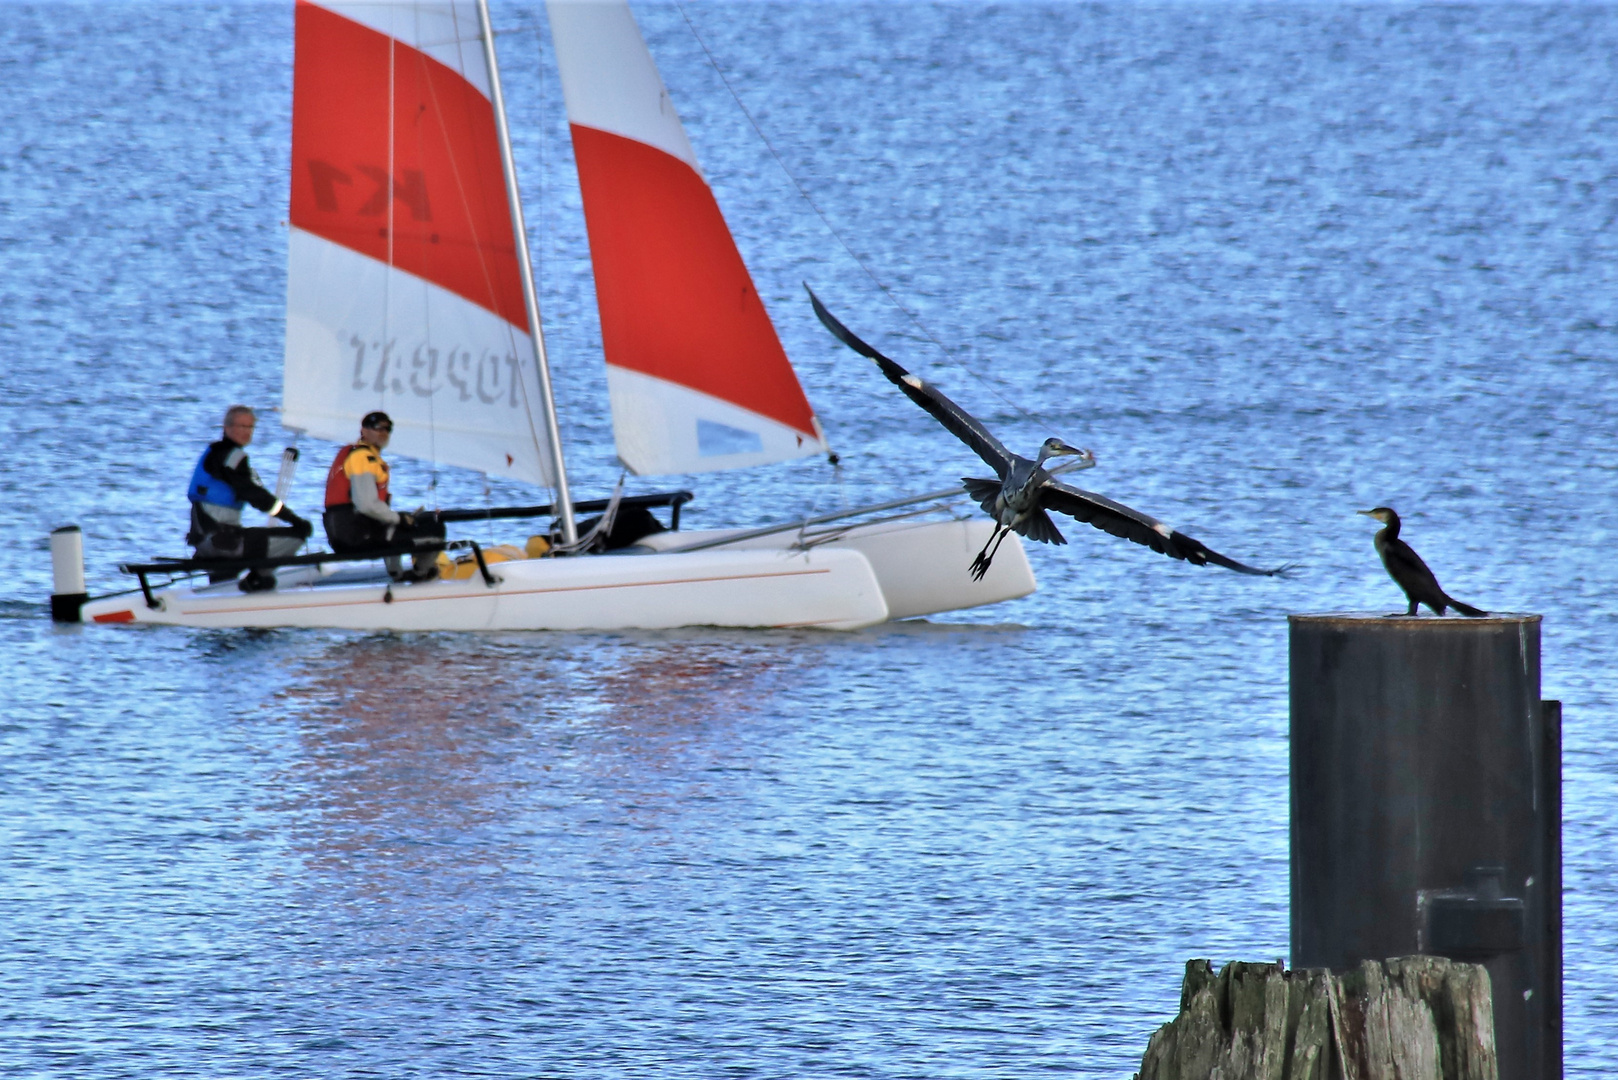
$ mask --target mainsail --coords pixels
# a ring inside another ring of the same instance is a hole
[[[375,408],[387,411],[395,422],[392,451],[538,484],[553,484],[555,471],[543,432],[541,386],[525,305],[476,0],[298,2],[296,8],[291,199],[283,423],[334,442],[354,438],[360,417]]]
[[[550,0],[548,11],[572,135],[591,249],[618,455],[637,474],[687,473],[762,464],[815,454],[826,449],[820,426],[777,337],[627,4],[618,0]]]

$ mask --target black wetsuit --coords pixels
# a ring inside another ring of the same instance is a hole
[[[290,528],[244,527],[239,524],[239,508],[223,506],[204,499],[194,483],[191,495],[191,527],[186,540],[196,548],[196,557],[225,559],[260,558],[293,554],[312,533],[311,524],[284,505],[279,507],[275,515],[290,524]],[[277,498],[262,487],[250,466],[244,448],[222,437],[210,445],[199,463],[198,472],[226,486],[238,501],[267,512],[276,507]],[[228,520],[222,520],[215,514],[222,514]]]
[[[351,502],[327,508],[323,519],[328,540],[334,552],[364,551],[398,545],[441,542],[445,537],[445,527],[434,512],[422,512],[390,525],[358,512]]]

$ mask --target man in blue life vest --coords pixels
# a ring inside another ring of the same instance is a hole
[[[328,472],[323,523],[333,551],[341,553],[408,544],[421,545],[444,541],[445,529],[435,513],[401,513],[390,507],[389,468],[381,456],[390,439],[393,425],[386,412],[374,411],[362,418],[359,441],[340,448]],[[436,552],[413,556],[411,572],[399,574],[397,556],[388,560],[389,571],[400,580],[428,581],[437,575]]]
[[[187,537],[198,559],[272,558],[295,554],[311,534],[313,527],[262,486],[248,459],[245,448],[253,439],[257,415],[246,405],[232,405],[225,414],[222,437],[207,447],[196,465],[187,490],[191,506],[191,527]],[[289,527],[242,527],[241,510],[246,504],[288,523]],[[276,580],[270,572],[250,571],[240,582],[241,591],[250,592],[273,588]],[[235,572],[211,573],[210,580],[228,580]]]

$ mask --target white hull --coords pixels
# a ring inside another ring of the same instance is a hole
[[[903,619],[982,606],[1031,594],[1037,587],[1019,536],[1007,536],[983,581],[972,581],[967,569],[993,533],[994,523],[985,517],[956,521],[900,521],[854,527],[821,527],[806,534],[813,551],[845,549],[860,552],[872,565],[887,605],[890,619]],[[779,550],[799,542],[798,534],[790,532],[739,541],[723,550]],[[726,536],[725,531],[661,533],[642,542],[650,546],[666,547]]]
[[[524,560],[491,564],[493,587],[481,579],[390,585],[384,580],[345,583],[302,568],[282,572],[280,588],[244,595],[232,583],[198,587],[179,585],[154,591],[155,609],[138,592],[89,602],[81,610],[85,622],[170,624],[200,627],[323,627],[373,631],[653,629],[703,625],[735,627],[810,627],[848,631],[895,619],[997,602],[1033,592],[1035,582],[1020,544],[1012,537],[1003,546],[984,582],[971,582],[966,567],[993,527],[988,521],[877,524],[850,530],[835,541],[792,551],[797,535],[789,533],[703,551]],[[722,534],[672,533],[656,537],[666,547]]]

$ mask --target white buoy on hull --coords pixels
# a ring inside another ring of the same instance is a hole
[[[81,622],[80,608],[87,599],[84,568],[82,534],[79,526],[71,525],[52,530],[50,541],[53,569],[53,592],[51,598],[51,613],[53,620],[61,622]]]

